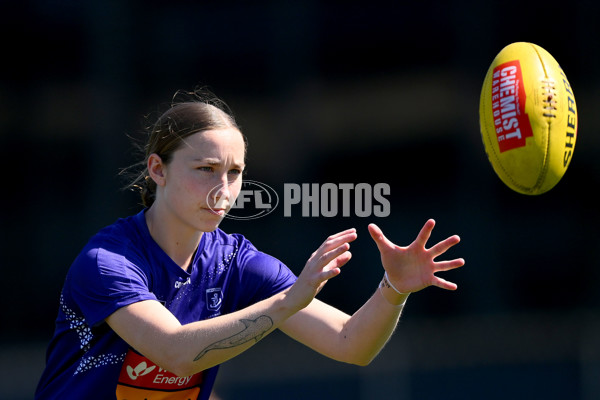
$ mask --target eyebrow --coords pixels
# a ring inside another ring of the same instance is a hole
[[[204,163],[208,164],[212,166],[217,166],[222,165],[222,161],[220,159],[216,158],[199,158],[191,160],[194,162]],[[234,167],[243,169],[246,165],[243,163],[239,163],[233,162],[232,164]]]

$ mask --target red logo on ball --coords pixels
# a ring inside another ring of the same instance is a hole
[[[519,60],[516,60],[501,64],[494,68],[492,84],[492,109],[499,148],[500,153],[513,149],[526,146],[526,137],[532,137],[533,135],[528,115],[525,112],[526,93],[523,83],[522,72]]]

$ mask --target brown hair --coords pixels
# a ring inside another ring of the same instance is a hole
[[[158,155],[166,165],[170,162],[174,152],[182,146],[185,138],[195,133],[209,130],[233,127],[241,131],[231,111],[225,103],[205,88],[190,92],[178,91],[174,96],[172,101],[166,110],[154,122],[149,124],[144,130],[147,140],[139,147],[144,156],[142,161],[124,170],[123,172],[140,169],[135,175],[127,187],[140,192],[142,203],[145,207],[150,207],[155,200],[156,184],[149,176],[147,168],[147,162],[150,155],[154,153]]]

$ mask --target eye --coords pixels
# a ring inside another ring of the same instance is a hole
[[[213,172],[214,170],[214,168],[210,166],[200,166],[195,169],[204,172]]]
[[[244,172],[241,169],[235,168],[230,170],[229,169],[228,174],[231,175],[238,176],[242,174]]]

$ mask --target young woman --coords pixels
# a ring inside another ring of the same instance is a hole
[[[435,276],[435,272],[456,268],[465,264],[462,259],[438,262],[433,261],[460,240],[454,235],[428,249],[426,244],[434,226],[434,220],[427,221],[414,242],[407,247],[399,247],[388,240],[376,225],[369,225],[369,231],[381,254],[384,276],[379,288],[352,317],[314,298],[326,282],[340,273],[341,267],[351,259],[350,243],[358,237],[354,228],[330,235],[311,256],[298,278],[279,260],[259,251],[242,235],[224,233],[218,226],[240,192],[246,152],[245,138],[225,105],[216,98],[195,93],[192,99],[176,102],[150,127],[142,172],[132,185],[141,189],[144,209],[103,229],[91,239],[72,264],[62,290],[55,332],[48,349],[47,364],[36,391],[36,399],[208,399],[220,364],[248,349],[264,336],[277,329],[326,356],[344,362],[366,366],[380,352],[394,330],[408,295],[431,285],[455,291],[456,285]]]

